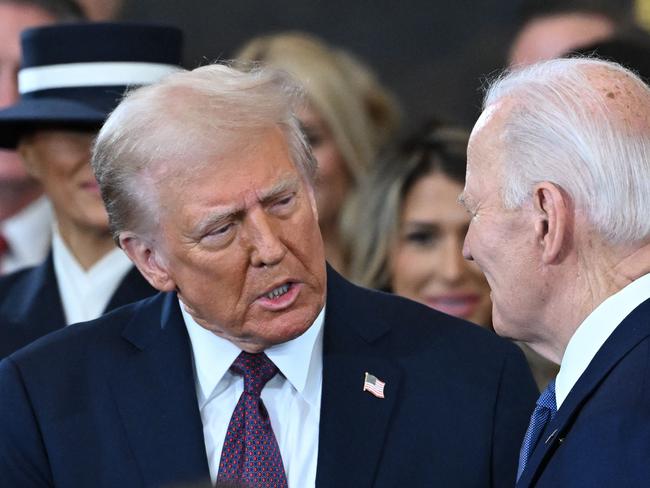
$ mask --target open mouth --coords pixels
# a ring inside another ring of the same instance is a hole
[[[289,290],[292,284],[288,283],[287,283],[276,288],[270,292],[263,296],[266,298],[271,299],[275,299],[286,294]]]
[[[286,282],[261,295],[260,295],[257,301],[259,305],[269,310],[275,311],[285,309],[292,305],[299,295],[300,285],[294,282]]]

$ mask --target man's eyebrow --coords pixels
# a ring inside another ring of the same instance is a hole
[[[210,213],[198,222],[195,228],[197,234],[201,234],[213,227],[216,227],[224,223],[233,216],[242,213],[243,209],[239,207],[233,207],[227,208],[225,207],[216,209]]]
[[[269,202],[267,201],[272,200],[278,196],[288,192],[295,191],[299,188],[300,184],[299,177],[295,176],[291,176],[283,179],[274,185],[270,188],[261,192],[258,200],[262,203]]]
[[[461,192],[457,199],[457,203],[466,208],[468,207],[468,204],[467,197],[464,191],[462,192]]]
[[[476,208],[476,203],[474,199],[464,191],[457,197],[457,202],[468,211],[470,211],[470,212]]]
[[[234,216],[240,215],[245,212],[245,208],[238,206],[225,206],[215,209],[202,219],[196,226],[197,234],[200,234],[211,228],[224,223]],[[258,198],[258,202],[264,203],[268,202],[289,191],[296,191],[300,185],[300,181],[298,177],[289,177],[283,179],[268,189],[261,192]]]

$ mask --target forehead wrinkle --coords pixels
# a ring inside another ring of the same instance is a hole
[[[202,219],[198,225],[199,228],[204,228],[240,215],[244,214],[247,209],[247,205],[243,202],[234,204],[221,204],[216,206],[210,210],[207,216]],[[257,202],[262,203],[274,198],[280,194],[298,187],[298,178],[294,176],[288,176],[275,183],[272,187],[259,192],[257,198]]]
[[[296,175],[288,175],[283,177],[270,188],[260,191],[258,198],[260,202],[264,202],[277,196],[287,191],[297,189],[299,186],[299,177]]]

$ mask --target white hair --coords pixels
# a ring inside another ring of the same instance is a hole
[[[590,58],[552,59],[506,74],[489,85],[484,101],[484,109],[507,98],[512,102],[512,110],[507,116],[501,137],[505,149],[503,169],[503,203],[508,208],[518,208],[530,197],[533,185],[548,180],[567,192],[597,232],[612,244],[632,243],[650,238],[650,125],[650,117],[650,89],[633,73],[617,64]],[[630,103],[620,111],[612,110],[610,99],[626,89]],[[594,82],[593,74],[607,72],[605,90]]]
[[[226,155],[254,144],[259,133],[276,127],[281,129],[285,135],[292,159],[297,167],[312,183],[317,165],[294,114],[297,104],[302,103],[302,90],[285,72],[266,68],[252,67],[244,72],[225,65],[215,64],[188,71],[180,70],[157,83],[131,91],[109,117],[99,133],[93,149],[92,163],[108,213],[111,230],[117,242],[120,233],[126,230],[144,232],[156,226],[158,216],[151,211],[159,206],[153,199],[153,191],[148,191],[155,183],[152,175],[173,171],[177,174],[190,171],[211,162],[205,153]]]

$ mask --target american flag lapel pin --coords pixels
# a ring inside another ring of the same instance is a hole
[[[377,377],[367,372],[365,372],[363,391],[367,391],[376,397],[384,399],[384,392],[385,382],[380,381]]]

